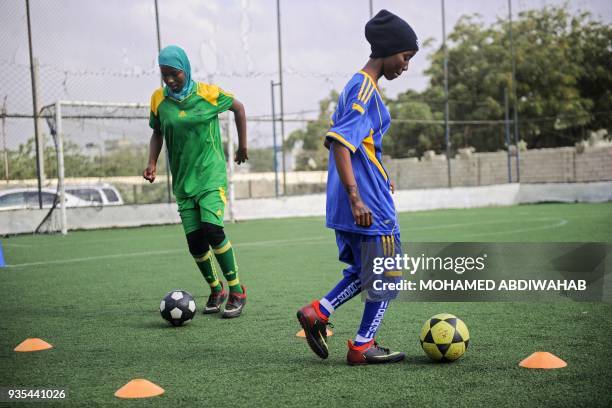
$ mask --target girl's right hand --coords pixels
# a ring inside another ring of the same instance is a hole
[[[143,175],[143,177],[151,183],[153,183],[155,179],[156,175],[156,166],[154,165],[150,165],[144,170]]]
[[[372,224],[372,215],[371,211],[363,202],[358,196],[356,199],[351,199],[350,202],[351,208],[356,225],[363,227],[370,227]]]

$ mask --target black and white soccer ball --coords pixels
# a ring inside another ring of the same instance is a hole
[[[188,292],[181,290],[174,290],[167,293],[162,300],[160,306],[160,312],[162,317],[174,326],[180,326],[192,320],[196,312],[196,305],[193,296]]]

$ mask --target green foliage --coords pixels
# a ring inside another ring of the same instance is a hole
[[[34,136],[21,145],[15,150],[8,150],[9,176],[10,179],[29,179],[36,178],[36,148]],[[66,177],[79,176],[94,176],[94,166],[92,158],[81,153],[79,146],[69,140],[64,139],[64,164]],[[44,137],[44,165],[47,178],[57,178],[57,159],[55,147],[52,142],[48,137]]]
[[[260,149],[248,149],[248,155],[249,159],[247,163],[249,164],[251,172],[265,172],[274,171],[273,158],[273,148],[262,148]]]
[[[298,129],[290,134],[285,143],[285,147],[288,151],[296,146],[302,147],[295,159],[295,169],[299,171],[302,170],[323,170],[327,169],[328,159],[328,151],[323,144],[323,137],[330,124],[330,118],[335,108],[335,104],[339,96],[336,91],[332,91],[329,96],[320,102],[320,111],[317,120],[308,122],[305,129]]]
[[[593,20],[589,12],[571,16],[564,7],[549,6],[541,9],[521,12],[514,21],[512,28],[516,61],[516,105],[512,94],[511,51],[509,36],[509,24],[505,16],[487,27],[478,14],[461,17],[448,37],[448,61],[449,115],[451,120],[468,121],[504,120],[504,91],[508,93],[510,109],[518,105],[520,138],[531,148],[570,146],[586,137],[588,131],[604,128],[612,134],[612,26]],[[384,152],[394,157],[420,156],[426,150],[445,151],[444,126],[435,122],[444,119],[444,77],[443,66],[444,50],[441,46],[429,56],[430,66],[425,72],[430,78],[429,86],[421,93],[409,90],[386,102],[394,120],[384,143]],[[317,121],[311,122],[305,128],[292,133],[288,142],[288,148],[301,141],[304,149],[297,157],[298,169],[311,169],[307,162],[315,160],[317,169],[324,169],[327,155],[321,147],[323,135],[328,126],[327,119],[331,114],[331,101],[338,98],[333,94],[321,102],[321,109]],[[450,127],[453,151],[462,147],[473,146],[478,151],[494,151],[504,148],[505,129],[503,124],[455,124]]]
[[[584,14],[576,18],[572,18],[571,23],[572,30],[569,37],[570,44],[572,44],[572,58],[578,58],[581,62],[581,74],[577,80],[577,86],[583,96],[587,97],[592,104],[590,121],[587,125],[589,129],[597,129],[604,128],[608,130],[608,134],[612,133],[612,127],[610,117],[612,113],[612,26],[596,21],[589,20],[589,14]]]
[[[384,144],[383,149],[385,153],[394,157],[400,157],[421,156],[425,150],[438,150],[443,149],[443,139],[436,137],[444,132],[443,126],[437,124],[425,123],[412,123],[392,122],[392,126],[383,141]],[[386,101],[392,118],[412,119],[429,121],[439,119],[441,119],[441,114],[432,111],[431,106],[425,102],[419,94],[413,91],[407,91],[406,93],[399,95],[397,99],[393,101]]]
[[[102,177],[125,176],[136,176],[141,174],[148,160],[148,145],[133,146],[129,148],[117,149],[110,152],[100,152],[96,150],[93,154],[85,154],[86,149],[68,139],[64,138],[64,169],[65,177]],[[8,150],[7,154],[9,166],[9,178],[13,180],[31,179],[36,178],[36,152],[35,141],[33,136],[15,150]],[[44,160],[45,173],[47,178],[57,178],[57,151],[49,137],[45,137]],[[163,150],[158,161],[157,174],[165,174],[166,168]],[[4,155],[1,156],[2,168],[4,170]]]
[[[152,184],[145,182],[139,184],[113,183],[113,184],[119,191],[123,199],[126,204],[140,204],[163,203],[168,201],[168,192],[166,182],[161,180],[157,180]],[[171,200],[175,202],[175,197],[171,194]]]
[[[516,60],[516,87],[521,138],[532,148],[572,145],[584,137],[585,131],[611,127],[610,114],[612,103],[610,88],[612,77],[612,29],[599,22],[593,21],[587,12],[572,17],[563,7],[545,7],[541,9],[522,12],[513,24],[513,35]],[[479,15],[462,17],[448,37],[448,63],[450,118],[454,120],[502,120],[504,116],[503,93],[508,90],[511,107],[515,104],[511,92],[511,61],[508,20],[500,19],[489,27],[484,27]],[[494,150],[501,147],[500,140],[489,128],[481,126],[453,126],[452,130],[455,148],[464,145],[474,146],[479,151]],[[441,47],[430,56],[431,66],[426,72],[431,78],[430,87],[422,94],[438,112],[443,112],[443,59],[444,51]],[[464,134],[458,137],[462,129]]]

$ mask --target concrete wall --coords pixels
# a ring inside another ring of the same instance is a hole
[[[604,144],[596,146],[569,147],[548,149],[533,149],[520,152],[520,183],[558,183],[612,181],[612,146]],[[474,153],[468,154],[464,152],[451,159],[451,177],[453,187],[462,187],[496,185],[508,183],[508,162],[506,152]],[[448,188],[447,164],[444,155],[429,155],[423,158],[391,159],[383,161],[397,190]],[[236,173],[234,177],[234,190],[236,199],[275,197],[275,175],[272,171],[265,173]],[[157,188],[159,193],[154,202],[166,199],[165,178],[161,175],[154,185],[149,185],[139,176],[128,177],[67,179],[67,184],[92,184],[103,182],[125,187],[121,191],[137,191],[143,202],[147,202],[144,198],[147,189]],[[287,172],[287,195],[301,195],[325,193],[327,172],[323,171],[313,172]],[[0,188],[9,188],[22,185],[35,186],[37,180],[21,180],[0,186]],[[514,156],[512,162],[512,181],[517,182],[517,171]],[[282,174],[279,174],[279,194],[283,195]],[[127,196],[123,198],[129,201]]]
[[[520,183],[561,183],[607,181],[612,181],[612,145],[601,147],[587,147],[581,150],[572,147],[527,150],[519,153]],[[506,151],[485,153],[459,154],[451,160],[451,178],[453,187],[466,187],[496,185],[508,183],[508,157]],[[427,158],[390,159],[383,161],[397,190],[448,188],[448,172],[446,158],[442,155],[434,155]],[[234,185],[236,198],[256,198],[271,197],[275,196],[273,172],[264,175],[252,174],[248,178],[237,175]],[[302,194],[311,194],[325,192],[326,172],[294,172],[289,174],[287,188],[289,195]],[[511,165],[513,183],[517,181],[516,158],[512,157]],[[279,187],[282,195],[282,180]]]
[[[581,151],[571,147],[548,149],[537,149],[522,151],[519,156],[520,183],[561,183],[603,181],[612,181],[612,146],[607,147],[587,148]],[[451,179],[453,187],[476,186],[502,184],[508,182],[508,161],[506,152],[495,152],[491,153],[474,153],[470,155],[459,155],[451,160]],[[444,156],[439,155],[420,159],[413,158],[390,160],[386,162],[389,173],[399,189],[437,188],[448,186],[448,175],[447,164]],[[517,181],[517,171],[514,157],[512,157],[512,180]]]
[[[505,206],[523,203],[548,202],[599,202],[612,201],[612,182],[584,183],[509,184],[486,186],[405,190],[397,191],[394,197],[398,211],[410,211],[457,208],[470,208],[492,206]],[[79,208],[67,209],[68,229],[90,229],[179,223],[180,219],[175,204],[150,204],[152,205]],[[236,200],[234,207],[235,218],[241,220],[267,218],[279,218],[303,216],[321,216],[325,214],[325,194],[312,194],[300,196],[290,196],[277,199],[271,198]],[[17,210],[13,211],[0,211],[0,235],[32,233],[46,214],[47,210]]]
[[[574,180],[578,182],[612,180],[612,148],[601,148],[599,149],[588,149],[584,154],[575,154],[574,175],[575,173]]]
[[[145,225],[159,225],[180,223],[180,218],[175,204],[165,204],[135,205],[97,207],[70,208],[66,209],[68,230],[81,229],[92,229],[122,227],[131,227]],[[49,210],[30,209],[26,210],[0,211],[0,235],[27,233],[33,233]],[[53,214],[59,216],[59,210]]]
[[[464,151],[451,161],[453,188],[448,188],[447,164],[444,156],[429,155],[421,160],[415,158],[384,161],[387,169],[396,186],[395,200],[398,211],[410,211],[446,208],[462,208],[542,202],[597,202],[612,201],[612,146],[603,144],[595,147],[542,149],[522,151],[520,156],[521,184],[507,184],[508,178],[507,156],[505,152],[471,154]],[[274,173],[237,174],[234,181],[236,199],[234,213],[237,219],[269,218],[324,215],[325,209],[325,194],[326,172],[292,172],[287,174],[287,188],[289,196],[275,199]],[[67,210],[68,229],[87,229],[180,223],[175,203],[168,204],[130,205],[118,207],[71,208]],[[18,210],[14,211],[0,211],[0,235],[33,232],[48,210]],[[138,185],[145,183],[139,176],[128,182]],[[126,182],[125,177],[107,182]],[[516,167],[513,162],[513,180],[516,180]],[[282,178],[279,186],[282,195]]]
[[[591,183],[577,183],[571,184],[557,183],[535,184],[521,184],[516,200],[518,204],[528,203],[551,202],[565,202],[569,203],[578,202],[589,202],[591,203],[612,201],[612,182],[593,182]]]
[[[520,184],[505,184],[503,185],[468,187],[426,189],[405,190],[397,191],[394,195],[394,200],[398,212],[441,209],[464,208],[472,208],[492,206],[507,206],[516,204],[516,198],[519,192]]]

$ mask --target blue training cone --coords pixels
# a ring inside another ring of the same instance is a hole
[[[2,242],[0,240],[0,267],[5,267],[6,265],[4,258],[2,246]]]

